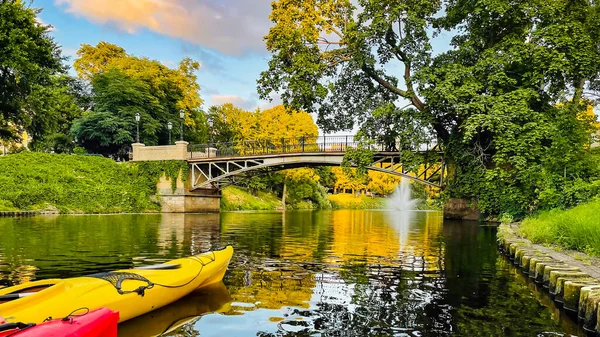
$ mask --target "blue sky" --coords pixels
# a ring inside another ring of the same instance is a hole
[[[33,7],[44,8],[38,17],[45,23],[53,26],[52,34],[62,47],[64,54],[74,59],[81,43],[95,45],[100,41],[110,42],[123,47],[130,54],[158,60],[172,68],[187,55],[200,62],[202,66],[198,73],[198,80],[201,87],[201,95],[205,102],[203,108],[216,104],[231,102],[246,109],[264,108],[280,103],[277,96],[272,103],[259,100],[256,90],[256,80],[267,67],[268,54],[264,46],[263,36],[267,34],[270,24],[268,17],[270,10],[270,0],[34,0]]]
[[[197,74],[205,109],[212,105],[230,102],[249,110],[260,108],[264,109],[282,102],[275,93],[272,102],[262,101],[257,97],[256,84],[261,72],[267,69],[268,54],[263,39],[271,25],[269,18],[271,0],[34,0],[33,7],[44,8],[38,18],[54,27],[52,34],[62,46],[64,54],[74,59],[81,43],[95,45],[100,41],[110,42],[123,47],[130,54],[158,60],[172,68],[182,59],[189,56],[203,64]],[[451,33],[446,32],[431,42],[435,54],[448,50]],[[398,65],[391,65],[386,68],[391,74],[396,73],[402,83],[402,68]]]

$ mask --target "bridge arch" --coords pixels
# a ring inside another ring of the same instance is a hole
[[[233,181],[236,176],[245,175],[258,171],[275,171],[301,167],[340,166],[344,156],[344,152],[334,153],[299,153],[221,158],[212,158],[190,159],[192,180],[191,184],[193,189],[219,188],[225,183]],[[375,161],[366,169],[374,171],[390,174],[413,180],[426,185],[438,188],[442,188],[445,169],[442,161],[438,169],[428,174],[427,169],[422,173],[397,171],[403,167],[399,161],[399,153],[384,153],[380,152],[375,154]]]

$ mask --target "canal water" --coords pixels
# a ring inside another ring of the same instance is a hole
[[[341,211],[238,212],[215,214],[113,215],[61,216],[19,218],[0,218],[0,287],[38,279],[71,277],[147,264],[158,263],[232,244],[236,252],[223,282],[210,289],[190,295],[168,306],[119,325],[119,336],[321,336],[584,336],[578,326],[553,305],[551,300],[498,253],[495,241],[496,228],[472,222],[444,221],[439,212]]]

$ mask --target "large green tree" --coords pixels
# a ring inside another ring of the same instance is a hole
[[[427,1],[317,0],[307,1],[279,0],[272,3],[271,19],[274,24],[266,38],[267,47],[272,54],[268,70],[262,73],[257,85],[261,96],[266,99],[274,92],[280,92],[285,105],[318,113],[318,123],[326,130],[346,130],[358,123],[364,131],[384,140],[401,139],[400,148],[411,148],[427,139],[421,131],[426,131],[444,146],[445,154],[454,174],[448,190],[455,196],[479,197],[483,209],[492,213],[507,211],[522,214],[538,207],[539,197],[546,185],[561,185],[560,179],[593,175],[585,145],[589,138],[589,120],[578,118],[585,107],[581,102],[585,91],[598,89],[600,69],[600,8],[594,1],[532,0],[461,0]],[[442,37],[452,35],[448,44]],[[435,54],[432,45],[438,48]]]
[[[40,91],[42,86],[52,86],[55,80],[54,75],[63,72],[64,68],[61,62],[60,50],[57,45],[49,35],[47,26],[37,23],[36,19],[39,9],[27,7],[26,2],[17,0],[0,0],[0,139],[6,139],[19,140],[35,119],[46,117],[37,115],[46,111],[33,110],[28,103],[32,95]]]
[[[57,153],[70,152],[74,146],[74,140],[70,133],[71,126],[74,120],[81,116],[83,109],[91,107],[91,99],[87,87],[84,82],[65,74],[52,76],[50,83],[46,85],[35,84],[31,95],[24,104],[25,110],[33,112],[27,121],[27,131],[32,140],[28,148],[38,151],[52,151]]]
[[[113,44],[101,41],[95,47],[84,43],[78,51],[78,57],[74,63],[74,68],[81,79],[90,81],[94,83],[95,77],[100,76],[112,70],[117,70],[133,80],[144,83],[146,92],[153,97],[152,102],[145,100],[150,104],[146,106],[139,106],[151,115],[154,120],[159,122],[160,126],[148,126],[148,129],[153,127],[155,132],[151,137],[143,137],[142,142],[149,144],[166,144],[168,140],[167,122],[171,121],[175,127],[180,125],[179,113],[182,109],[185,113],[185,140],[195,143],[206,141],[206,124],[205,115],[200,109],[202,102],[200,95],[200,89],[197,79],[196,72],[201,65],[190,58],[183,58],[177,68],[169,68],[158,61],[127,54],[123,48]]]
[[[84,113],[82,117],[74,123],[71,131],[81,145],[90,152],[118,158],[125,157],[136,137],[136,124],[135,117],[136,113],[140,113],[140,139],[149,144],[157,144],[160,130],[165,119],[165,108],[156,97],[151,94],[151,89],[145,82],[131,78],[118,69],[111,69],[105,72],[97,74],[92,78],[92,87],[93,109]]]

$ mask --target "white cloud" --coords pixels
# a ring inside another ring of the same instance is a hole
[[[219,105],[227,103],[231,103],[234,105],[246,110],[254,110],[256,107],[256,101],[252,99],[246,99],[238,95],[212,95],[210,97],[213,103]]]
[[[66,12],[86,18],[94,23],[111,25],[128,33],[133,34],[144,28],[165,35],[182,39],[192,43],[217,50],[222,53],[238,56],[250,52],[265,52],[263,38],[268,32],[270,25],[268,17],[270,10],[270,0],[53,0],[57,5],[63,7]]]
[[[46,26],[48,32],[53,32],[58,30],[53,26],[44,22],[42,19],[36,16],[35,20],[39,25]]]
[[[177,63],[173,61],[169,60],[161,60],[160,63],[165,66],[171,68],[175,68],[177,67]]]
[[[283,102],[279,93],[272,93],[268,96],[270,96],[271,100],[270,102],[266,100],[261,100],[260,104],[259,105],[259,109],[264,110],[269,109],[273,107],[284,103]]]

